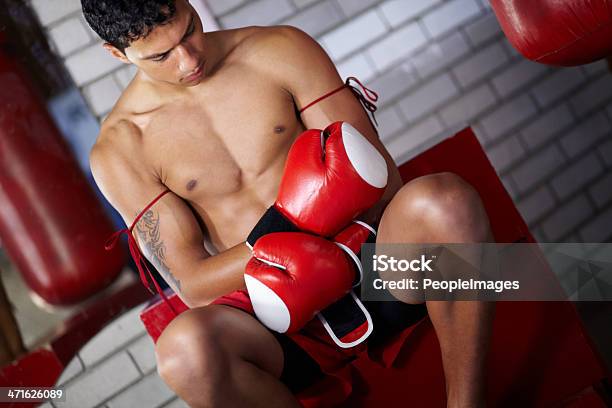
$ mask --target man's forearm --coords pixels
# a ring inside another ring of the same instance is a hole
[[[207,305],[219,297],[241,289],[245,289],[244,276],[245,267],[251,256],[250,250],[243,242],[216,255],[206,257],[193,263],[189,268],[193,271],[190,275],[191,277],[185,285],[181,298],[191,308]]]

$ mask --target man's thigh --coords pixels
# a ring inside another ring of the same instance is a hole
[[[306,388],[323,375],[319,365],[312,357],[287,335],[274,332],[268,329],[262,324],[250,313],[239,308],[223,305],[211,305],[220,316],[220,323],[223,327],[223,341],[230,350],[245,360],[257,364],[260,368],[265,369],[286,385],[292,392],[296,393]]]
[[[224,305],[209,305],[188,310],[176,317],[163,332],[156,345],[156,351],[159,358],[169,360],[176,358],[185,359],[191,363],[197,364],[197,360],[201,358],[207,359],[214,358],[214,354],[222,353],[230,358],[238,358],[249,362],[277,377],[281,375],[283,364],[283,352],[281,346],[274,336],[252,315],[237,308]]]

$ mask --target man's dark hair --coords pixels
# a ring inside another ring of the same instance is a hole
[[[81,0],[82,7],[85,18],[90,26],[102,39],[124,52],[130,43],[146,36],[157,26],[168,23],[173,17],[176,11],[175,0]]]

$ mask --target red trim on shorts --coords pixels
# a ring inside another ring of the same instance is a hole
[[[241,290],[235,291],[227,295],[222,296],[214,300],[211,304],[232,306],[252,315],[255,315],[254,310],[249,296],[247,290]]]

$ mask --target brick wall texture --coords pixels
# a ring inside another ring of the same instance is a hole
[[[462,124],[473,126],[492,163],[536,237],[543,242],[567,241],[602,242],[612,240],[612,76],[603,61],[575,68],[553,68],[526,61],[507,42],[486,0],[206,0],[221,28],[255,25],[289,24],[301,28],[319,41],[334,61],[342,77],[355,75],[380,94],[378,117],[381,127],[381,137],[398,163],[404,162],[418,146],[450,132]],[[105,53],[80,14],[79,0],[29,0],[47,31],[50,40],[97,117],[103,119],[135,71],[119,63]],[[167,403],[178,404],[156,377],[150,341],[141,334],[129,333],[128,339],[101,361],[99,351],[82,350],[72,369],[75,376],[67,385],[83,383],[74,394],[74,406],[161,406]],[[90,372],[109,370],[116,370],[104,392],[93,392]],[[132,403],[126,384],[147,402]]]

